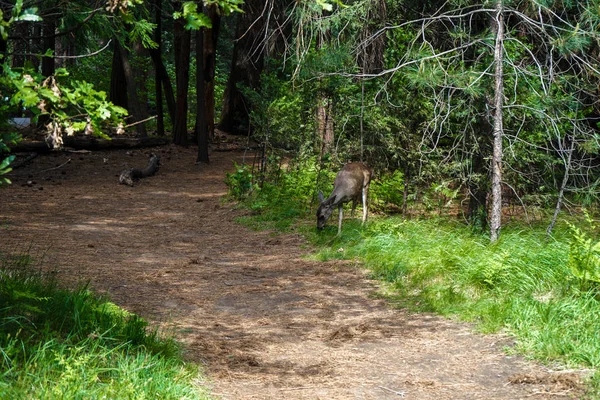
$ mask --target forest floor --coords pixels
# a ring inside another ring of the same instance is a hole
[[[229,399],[548,399],[580,398],[583,393],[580,376],[573,372],[552,370],[504,352],[513,342],[506,335],[483,335],[475,333],[472,326],[428,314],[414,314],[395,308],[376,295],[379,286],[355,262],[318,262],[307,259],[310,247],[297,233],[281,234],[268,231],[253,231],[234,222],[244,211],[225,201],[224,174],[245,156],[242,151],[212,151],[210,165],[195,165],[195,150],[167,146],[151,149],[77,153],[61,152],[41,155],[9,175],[14,184],[0,189],[0,251],[28,252],[35,257],[43,256],[45,268],[55,268],[60,281],[73,285],[88,282],[94,290],[108,294],[115,303],[175,335],[184,345],[186,359],[203,364],[209,380],[205,382],[218,398]],[[130,188],[117,182],[121,171],[130,167],[145,167],[150,151],[161,155],[160,172]]]

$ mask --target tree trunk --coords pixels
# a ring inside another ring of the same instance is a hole
[[[206,74],[204,70],[205,51],[204,46],[205,40],[204,36],[209,32],[205,32],[205,28],[201,28],[196,31],[196,85],[197,107],[195,129],[198,144],[197,163],[201,162],[208,163],[209,161],[208,147],[209,137],[207,130],[208,126],[205,113],[206,109],[205,98],[205,86],[204,88]]]
[[[164,95],[170,119],[174,127],[175,123],[176,105],[175,96],[170,78],[162,59],[161,53],[156,49],[148,49],[150,55],[154,65],[156,71],[157,77],[162,84],[162,88],[164,92]]]
[[[363,50],[358,53],[358,64],[364,74],[369,74],[381,72],[384,67],[384,58],[386,43],[386,35],[380,35],[373,39],[373,34],[385,26],[387,17],[386,1],[382,0],[370,1],[366,17],[366,23],[363,28],[361,34],[361,41],[368,44],[361,46]]]
[[[63,136],[63,146],[78,150],[89,150],[93,151],[119,149],[131,149],[136,148],[160,146],[168,144],[168,139],[156,137],[136,138],[117,136],[110,140],[92,136]],[[55,151],[45,140],[39,141],[35,141],[23,140],[17,144],[9,146],[13,153],[28,152],[34,152],[41,153]]]
[[[12,44],[12,53],[14,53],[12,56],[12,67],[15,68],[24,67],[26,58],[24,54],[29,53],[29,49],[28,42],[25,38],[29,36],[29,23],[21,22],[16,22],[11,26],[17,39]]]
[[[117,39],[113,37],[113,47],[114,45],[111,73],[111,81],[109,99],[115,105],[128,109],[128,98],[126,82],[126,78],[121,59],[120,46]]]
[[[71,56],[75,56],[77,53],[77,49],[76,45],[73,41],[66,38],[63,42],[65,49],[65,54]],[[66,60],[62,61],[63,65],[63,67],[66,66],[67,68],[71,68],[75,66],[76,64],[76,59],[74,58],[67,58]]]
[[[129,106],[128,110],[133,117],[133,122],[136,122],[144,120],[145,114],[139,100],[137,93],[137,87],[133,70],[129,62],[129,56],[127,50],[116,41],[115,45],[120,57],[126,82],[127,92],[129,100]],[[135,124],[137,134],[141,137],[146,137],[147,133],[146,128],[144,123]]]
[[[56,51],[56,38],[55,34],[56,26],[56,21],[51,17],[46,19],[43,28],[43,47],[42,51],[45,52],[51,51],[54,55]],[[48,57],[42,57],[42,76],[49,77],[55,73],[55,60],[54,56]]]
[[[334,141],[334,136],[332,110],[333,110],[332,101],[327,95],[323,95],[320,100],[316,110],[317,116],[317,136],[321,141],[321,147],[320,154],[321,158],[326,154],[332,152]]]
[[[317,100],[316,119],[317,135],[317,139],[320,140],[320,158],[322,159],[324,155],[330,153],[332,150],[334,142],[332,97],[326,86],[320,90],[320,94]],[[320,52],[330,40],[330,32],[328,31],[317,33],[315,49]],[[321,84],[323,80],[319,79],[319,83]],[[324,15],[329,14],[324,11]]]
[[[479,184],[472,185],[469,181],[469,199],[467,217],[469,224],[473,227],[484,231],[487,226],[487,191]]]
[[[155,77],[155,96],[157,120],[157,133],[160,137],[164,135],[164,117],[162,87],[161,71],[160,70],[156,63],[154,63]],[[154,7],[156,28],[154,34],[154,40],[157,45],[156,51],[159,58],[162,53],[162,11],[161,4],[162,0],[154,0]],[[153,62],[154,58],[151,57]]]
[[[570,139],[571,141],[570,149],[568,150],[567,159],[565,163],[565,170],[562,182],[560,187],[557,201],[554,213],[551,222],[546,231],[548,237],[549,235],[550,237],[563,203],[565,189],[568,183],[571,166],[572,155],[574,150],[575,142],[574,137]]]
[[[35,22],[31,24],[31,36],[25,39],[27,43],[28,47],[28,53],[26,62],[33,70],[38,71],[40,68],[40,58],[36,56],[33,56],[33,52],[38,54],[42,52],[43,42],[44,42],[43,33],[43,24],[40,22]]]
[[[155,94],[157,125],[157,130],[156,134],[159,136],[165,136],[164,121],[164,110],[162,96],[162,84],[160,80],[157,76],[159,74],[155,73]]]
[[[216,51],[220,25],[220,18],[217,5],[211,5],[205,12],[211,20],[212,28],[206,30],[203,36],[204,43],[203,54],[204,62],[203,66],[204,70],[204,91],[205,113],[205,119],[208,131],[207,133],[209,141],[214,138],[215,120],[215,100],[214,96],[216,61]]]
[[[131,52],[138,60],[143,61],[132,64],[133,75],[136,86],[138,89],[137,93],[140,110],[138,121],[143,120],[149,120],[149,111],[148,107],[149,101],[149,93],[146,89],[146,82],[151,81],[150,65],[146,64],[149,60],[149,54],[143,45],[141,40],[139,39],[131,44]],[[146,125],[144,125],[144,129],[146,130]]]
[[[502,210],[502,167],[503,151],[502,147],[503,135],[503,49],[504,31],[503,8],[503,0],[497,0],[495,21],[496,29],[496,37],[494,58],[495,62],[495,90],[494,103],[495,111],[494,115],[493,144],[492,169],[492,201],[490,221],[490,238],[491,242],[496,242],[500,234]]]
[[[176,110],[173,134],[173,142],[177,145],[184,146],[188,146],[187,129],[187,123],[188,103],[187,98],[188,94],[191,40],[191,33],[184,27],[185,21],[182,17],[174,21],[174,44],[175,56],[176,78]],[[180,10],[182,2],[178,2]]]
[[[361,86],[361,97],[360,120],[360,162],[364,162],[364,123],[365,95],[365,85],[364,78],[360,78]]]
[[[261,21],[260,17],[265,3],[259,0],[247,0],[242,7],[244,12],[236,16],[238,20],[236,30],[231,69],[223,98],[223,106],[219,128],[224,131],[242,133],[249,129],[249,105],[243,95],[237,87],[238,83],[246,86],[253,90],[258,90],[260,86],[260,77],[263,67],[264,55],[262,51],[253,52],[253,46],[256,42],[260,42],[260,36],[265,26],[255,21]]]
[[[42,44],[41,53],[51,52],[56,55],[56,20],[52,16],[46,18],[44,22],[41,26],[42,30],[41,40]],[[44,77],[49,77],[54,75],[56,67],[55,66],[55,56],[49,56],[51,57],[43,56],[41,62],[41,72]],[[38,129],[43,129],[50,121],[50,114],[42,114],[38,116],[37,125]],[[54,11],[52,7],[50,11]]]
[[[160,136],[164,136],[165,132],[165,118],[163,109],[162,94],[162,80],[158,66],[154,62],[154,94],[156,105],[156,133]],[[156,51],[160,57],[162,53],[162,0],[154,0],[154,21],[156,25],[156,29],[154,29],[154,41],[156,44]]]
[[[467,213],[467,220],[471,227],[475,228],[483,232],[487,230],[488,226],[488,213],[487,200],[490,186],[489,173],[485,159],[491,150],[491,145],[489,136],[477,137],[471,134],[466,140],[466,146],[474,149],[468,152],[471,159],[472,168],[466,172],[466,183],[469,199]],[[482,132],[487,132],[494,128],[490,124],[488,119],[481,117],[476,125],[475,131]]]
[[[151,58],[155,69],[155,84],[158,120],[159,126],[158,125],[159,134],[164,134],[164,127],[163,92],[167,106],[169,117],[173,126],[175,123],[175,112],[176,108],[175,97],[170,77],[162,60],[162,0],[154,0],[156,29],[155,30],[155,36],[154,40],[158,44],[158,48],[154,49],[148,49]]]

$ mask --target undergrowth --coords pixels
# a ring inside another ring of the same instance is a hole
[[[341,237],[336,236],[335,222],[330,222],[322,232],[317,232],[307,198],[312,191],[308,190],[304,195],[298,194],[299,202],[279,203],[277,196],[262,197],[258,192],[243,204],[253,210],[253,199],[263,199],[258,212],[242,221],[258,228],[274,228],[284,209],[291,216],[299,216],[296,220],[288,218],[284,226],[294,226],[317,247],[315,257],[320,260],[341,259],[358,259],[370,272],[372,277],[388,283],[386,293],[381,294],[393,303],[416,312],[427,311],[475,323],[478,329],[487,333],[502,331],[514,336],[516,344],[511,350],[535,359],[569,368],[599,369],[600,360],[600,245],[596,239],[597,230],[590,218],[575,225],[558,224],[552,237],[547,237],[544,227],[519,226],[516,222],[504,228],[500,240],[491,245],[487,234],[477,233],[462,223],[442,218],[404,220],[400,217],[374,218],[363,228],[358,218],[345,220]],[[590,387],[600,387],[600,374],[596,373],[591,378]],[[293,182],[280,187],[279,195],[285,196],[288,187],[294,187]],[[277,188],[269,188],[274,194]]]
[[[28,255],[14,257],[0,254],[0,399],[167,399],[205,399],[209,397],[194,383],[200,377],[197,367],[183,363],[178,346],[172,339],[159,336],[156,331],[149,330],[146,322],[139,317],[94,294],[85,286],[73,291],[61,288],[51,274],[41,272]]]

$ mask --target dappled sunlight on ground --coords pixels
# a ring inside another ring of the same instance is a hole
[[[72,285],[89,282],[92,288],[108,294],[117,304],[148,319],[151,324],[176,335],[184,344],[187,359],[206,365],[215,392],[224,399],[398,399],[402,393],[411,399],[557,399],[576,392],[577,388],[560,386],[551,379],[512,379],[516,376],[548,377],[555,373],[503,353],[503,347],[512,345],[508,337],[475,335],[469,326],[429,315],[411,315],[374,297],[378,283],[366,279],[366,273],[352,262],[317,262],[304,258],[306,243],[296,234],[274,236],[271,232],[252,231],[233,222],[245,213],[224,201],[224,173],[233,168],[233,160],[241,163],[242,152],[211,153],[211,165],[194,165],[195,150],[168,146],[151,150],[162,156],[159,173],[130,187],[118,184],[118,175],[124,168],[146,165],[148,151],[96,152],[79,156],[57,153],[38,157],[10,177],[15,184],[0,191],[0,250],[43,255],[46,268],[56,268],[60,280]],[[53,170],[69,156],[73,161]]]

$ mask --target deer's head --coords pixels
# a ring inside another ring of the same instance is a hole
[[[330,217],[333,211],[334,207],[334,198],[331,198],[325,201],[323,193],[320,190],[318,193],[318,199],[320,204],[317,210],[317,229],[323,229],[326,222]]]

